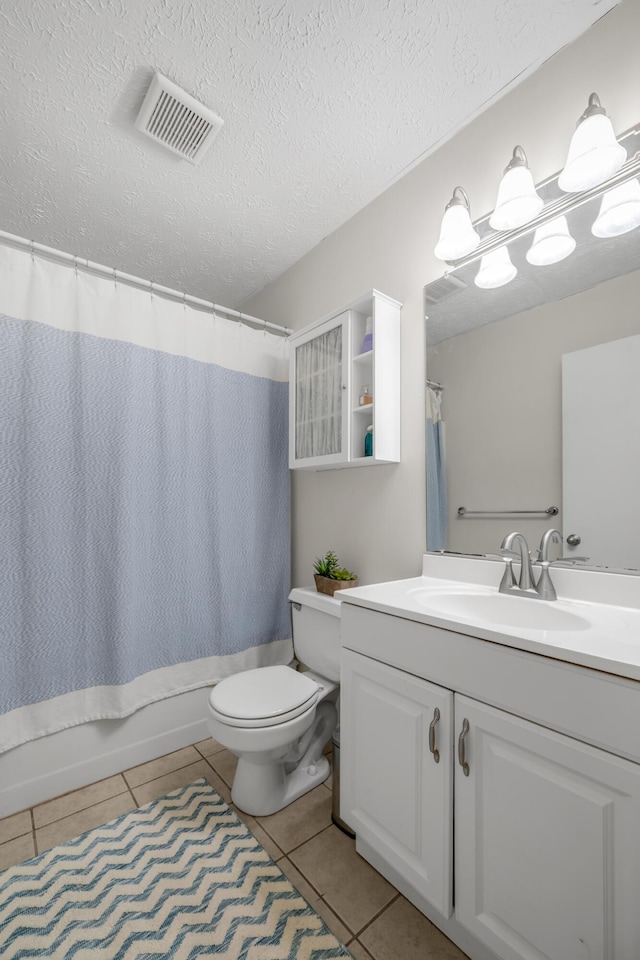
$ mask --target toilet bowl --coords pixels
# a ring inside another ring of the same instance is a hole
[[[289,666],[270,666],[251,669],[222,680],[209,695],[208,726],[211,736],[239,758],[232,788],[232,799],[238,808],[251,815],[267,815],[278,811],[326,779],[331,771],[323,750],[338,723],[337,705],[340,671],[340,598],[324,596],[309,588],[295,588],[291,593],[294,652],[305,671],[298,671]]]

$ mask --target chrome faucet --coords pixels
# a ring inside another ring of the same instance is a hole
[[[504,537],[501,547],[501,553],[505,559],[505,571],[498,592],[538,598],[539,596],[536,590],[528,544],[524,535],[518,532],[513,532]],[[513,569],[513,561],[520,558],[520,577],[517,583]],[[513,549],[516,545],[519,549],[519,554]]]
[[[552,601],[557,599],[556,591],[550,577],[549,568],[552,562],[548,559],[549,545],[553,542],[562,542],[562,534],[556,529],[550,529],[543,534],[538,553],[540,569],[540,575],[536,584],[532,567],[530,551],[525,536],[518,532],[512,532],[505,537],[502,543],[501,551],[506,563],[505,571],[498,592],[514,595]],[[516,545],[519,549],[520,569],[520,577],[517,583],[513,570],[513,561],[518,559],[518,553],[513,550]]]
[[[573,566],[580,563],[588,562],[588,557],[561,558],[557,560],[548,560],[549,547],[552,542],[562,542],[562,535],[558,529],[549,529],[542,536],[536,559],[540,567],[540,574],[536,583],[533,571],[530,551],[525,536],[518,532],[509,533],[503,540],[500,553],[506,564],[504,572],[498,592],[548,601],[557,600],[557,594],[550,576],[549,568],[553,565]],[[521,565],[519,582],[517,581],[513,569],[513,562],[519,560]],[[512,549],[517,545],[519,552]]]

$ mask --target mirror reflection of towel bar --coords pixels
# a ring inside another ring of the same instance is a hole
[[[462,506],[457,509],[457,515],[461,518],[465,517],[488,516],[496,516],[501,515],[505,516],[528,515],[534,514],[539,515],[556,516],[559,512],[559,508],[555,506],[551,506],[547,508],[538,510],[469,510]]]

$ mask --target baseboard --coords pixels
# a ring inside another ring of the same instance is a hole
[[[131,716],[120,720],[101,720],[79,725],[22,745],[0,755],[0,817],[6,816],[160,756],[208,737],[206,719],[209,688],[201,688],[144,707]]]

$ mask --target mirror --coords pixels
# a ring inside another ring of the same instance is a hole
[[[425,288],[427,380],[440,384],[447,508],[445,539],[434,543],[433,498],[437,493],[434,436],[427,438],[428,548],[472,555],[497,554],[506,532],[521,530],[534,551],[544,531],[556,526],[565,539],[552,556],[575,559],[587,556],[586,567],[640,573],[640,497],[637,492],[640,473],[640,229],[607,240],[594,237],[590,230],[600,208],[600,197],[586,201],[567,214],[570,232],[578,243],[572,256],[550,266],[530,266],[525,257],[534,236],[521,233],[509,241],[509,254],[519,273],[511,283],[493,290],[478,289],[473,282],[479,267],[477,259],[453,270]],[[550,178],[539,191],[558,196],[556,178]],[[627,154],[632,158],[640,148],[635,138]],[[487,217],[475,226],[486,233]]]

